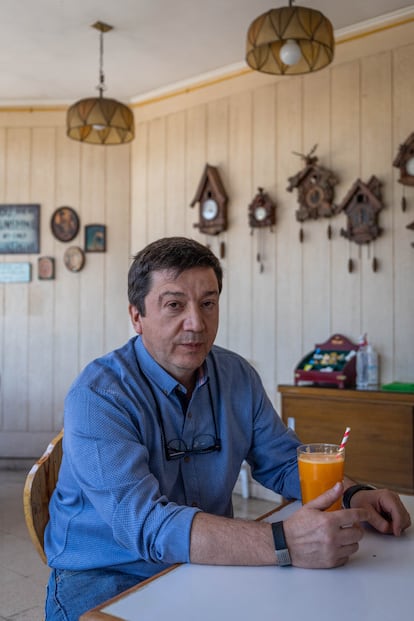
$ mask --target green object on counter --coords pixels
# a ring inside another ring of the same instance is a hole
[[[398,382],[392,382],[392,383],[381,385],[381,389],[386,391],[395,392],[414,393],[414,383]]]

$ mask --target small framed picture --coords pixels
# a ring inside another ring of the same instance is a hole
[[[78,272],[82,270],[84,266],[85,262],[85,256],[84,252],[80,247],[76,246],[71,246],[65,251],[63,259],[64,263],[68,270],[72,272]]]
[[[47,256],[43,256],[38,258],[38,280],[53,280],[55,277],[55,259]]]
[[[85,252],[106,252],[106,225],[98,224],[85,225]]]
[[[51,220],[51,227],[53,235],[60,241],[64,242],[68,242],[74,239],[78,233],[79,229],[79,218],[76,212],[73,208],[66,206],[61,206],[53,214]]]

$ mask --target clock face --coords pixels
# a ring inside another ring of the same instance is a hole
[[[263,206],[259,206],[255,208],[254,215],[255,219],[259,222],[260,222],[266,219],[267,215],[267,211],[265,207]]]
[[[414,176],[414,157],[411,157],[407,160],[406,165],[406,171],[409,175]]]
[[[309,207],[318,207],[323,201],[324,197],[324,193],[321,187],[315,185],[310,188],[306,194],[305,198],[306,202]]]
[[[204,219],[209,221],[214,219],[217,215],[219,210],[217,202],[213,199],[209,198],[203,203],[201,213],[202,211],[202,216]]]

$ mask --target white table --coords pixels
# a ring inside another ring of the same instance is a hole
[[[164,618],[170,621],[226,621],[233,619],[240,621],[251,621],[255,618],[289,621],[301,618],[312,621],[389,621],[414,618],[414,527],[398,538],[380,534],[368,529],[358,551],[345,566],[327,570],[308,570],[292,567],[232,567],[193,565],[179,565],[109,601],[81,617],[82,620],[159,621]],[[268,522],[284,519],[298,507],[299,503],[293,503],[267,517]],[[414,496],[401,496],[413,519],[414,517]]]

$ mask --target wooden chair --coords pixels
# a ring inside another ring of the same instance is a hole
[[[27,476],[24,487],[23,496],[24,514],[27,527],[32,541],[43,562],[47,562],[44,550],[44,531],[49,519],[49,502],[56,485],[63,452],[62,448],[63,428],[58,435],[54,438],[38,461],[32,467]]]

